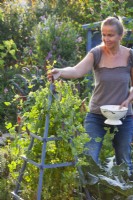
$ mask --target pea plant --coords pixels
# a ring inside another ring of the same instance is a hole
[[[82,156],[84,148],[84,144],[90,140],[85,132],[83,125],[83,122],[87,107],[84,102],[79,98],[79,94],[76,88],[74,83],[70,81],[60,81],[54,83],[53,101],[51,106],[50,111],[48,111],[48,96],[50,92],[49,87],[49,83],[47,83],[45,88],[41,87],[37,91],[29,93],[26,101],[20,101],[21,112],[20,115],[21,121],[20,119],[21,132],[18,134],[16,131],[16,126],[18,125],[12,126],[11,123],[6,124],[11,134],[15,135],[15,140],[9,145],[9,149],[11,156],[11,161],[8,166],[12,184],[15,182],[18,175],[18,170],[21,166],[22,162],[20,158],[20,154],[26,154],[28,158],[32,159],[36,162],[40,162],[41,155],[42,143],[35,139],[34,145],[31,151],[27,151],[28,144],[30,141],[30,137],[27,133],[31,132],[39,136],[43,136],[45,128],[45,122],[46,114],[49,112],[50,115],[49,138],[53,136],[62,138],[62,140],[52,141],[47,143],[47,153],[45,162],[50,164],[57,163],[67,162],[71,161],[75,161],[75,157],[79,157],[76,165],[80,165],[86,162]],[[79,186],[80,184],[79,177],[76,166],[70,167],[65,167],[53,169],[45,169],[44,184],[42,195],[44,200],[52,199],[53,197],[58,200],[64,196],[64,199],[73,199],[78,198],[79,194]],[[24,179],[22,185],[22,195],[25,200],[32,199],[36,199],[37,188],[38,178],[39,173],[38,169],[30,164],[28,164],[27,168],[24,175]],[[72,140],[72,143],[68,141]]]

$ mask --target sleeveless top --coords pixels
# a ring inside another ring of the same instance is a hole
[[[100,107],[100,106],[105,105],[119,105],[125,100],[126,100],[129,94],[131,79],[130,73],[131,69],[132,66],[133,68],[133,50],[130,49],[130,54],[128,60],[127,66],[119,66],[114,68],[110,68],[104,67],[100,68],[98,65],[100,61],[102,54],[102,50],[100,46],[97,46],[90,51],[94,56],[94,65],[93,69],[95,85],[89,104],[90,112],[93,113],[97,114],[101,114]],[[132,105],[130,102],[128,109],[127,115],[132,115]]]

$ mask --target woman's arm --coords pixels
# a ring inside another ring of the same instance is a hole
[[[86,74],[92,69],[94,62],[94,58],[92,53],[88,53],[78,64],[73,67],[66,67],[61,69],[57,68],[55,68],[49,73],[48,74],[48,79],[50,80],[52,76],[54,79],[54,80],[59,78],[60,77],[68,79],[74,79],[82,77]]]
[[[122,103],[120,107],[124,107],[122,106],[128,107],[129,104],[132,100],[133,102],[133,66],[131,69],[131,86],[129,95],[127,99]]]

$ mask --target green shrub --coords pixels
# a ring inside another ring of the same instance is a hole
[[[69,18],[65,21],[59,21],[57,17],[55,16],[50,16],[46,19],[44,15],[42,19],[40,22],[37,27],[35,27],[34,35],[35,37],[35,47],[38,58],[39,61],[43,64],[48,60],[57,60],[57,65],[64,67],[65,65],[74,64],[80,60],[83,52],[82,51],[79,47],[80,47],[80,45],[84,43],[81,37],[79,38],[80,35],[78,29],[76,29],[73,23]]]

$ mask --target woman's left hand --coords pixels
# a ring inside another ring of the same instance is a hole
[[[122,107],[127,107],[128,109],[129,101],[127,98],[125,101],[124,100],[120,106],[120,110]]]

